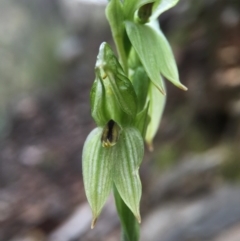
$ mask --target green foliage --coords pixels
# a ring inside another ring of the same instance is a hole
[[[153,20],[157,19],[159,15],[171,8],[177,4],[179,0],[157,0],[159,1],[155,1],[153,8],[153,12],[151,18],[150,16],[151,20]]]
[[[150,121],[150,118],[148,114],[149,112],[149,101],[146,106],[142,111],[137,114],[136,118],[135,123],[134,123],[137,129],[141,132],[142,136],[143,140],[144,139],[146,135],[146,131]]]
[[[112,33],[113,38],[115,42],[121,63],[125,72],[127,73],[128,69],[127,62],[127,56],[125,51],[124,40],[124,14],[123,7],[121,1],[117,0],[111,0],[106,9],[106,16],[110,25]]]
[[[100,140],[104,130],[99,126],[90,133],[84,145],[83,152],[83,175],[86,195],[92,210],[93,216],[92,227],[93,227],[110,192],[113,184],[114,183],[121,197],[128,207],[140,223],[141,218],[139,210],[141,194],[141,184],[138,171],[143,157],[143,141],[141,135],[137,129],[129,127],[119,131],[119,140],[114,145],[104,146]]]
[[[135,68],[132,76],[131,77],[133,86],[137,96],[138,111],[144,110],[143,109],[146,103],[146,100],[148,92],[149,83],[149,79],[143,67],[139,64],[138,67]]]
[[[147,127],[146,136],[145,138],[148,145],[151,150],[153,149],[152,142],[152,140],[156,133],[158,129],[161,118],[165,105],[166,100],[166,96],[159,93],[158,89],[151,83],[149,87],[148,96],[148,100],[150,104],[148,113],[151,118],[151,120]]]
[[[149,77],[155,86],[164,94],[165,94],[163,83],[159,74],[160,72],[169,80],[178,87],[184,90],[188,89],[180,83],[179,80],[178,73],[175,61],[170,47],[166,39],[160,30],[155,27],[151,27],[157,24],[153,21],[152,25],[143,25],[127,21],[126,24],[126,28],[129,38],[141,61]]]
[[[97,59],[95,70],[96,78],[93,85],[91,92],[91,105],[92,115],[94,119],[99,126],[103,126],[111,119],[118,123],[121,126],[129,125],[133,121],[136,116],[137,108],[137,97],[132,84],[125,74],[122,68],[110,47],[107,43],[102,43],[100,47],[99,53]]]
[[[89,135],[84,145],[83,152],[83,175],[86,195],[89,203],[91,207],[93,215],[92,228],[93,228],[97,218],[98,217],[107,198],[111,190],[112,186],[112,173],[108,170],[111,170],[113,166],[113,161],[111,157],[114,148],[102,148],[100,140],[102,133],[102,128],[95,128]]]
[[[139,226],[133,214],[122,199],[117,190],[115,186],[114,185],[113,191],[114,189],[114,194],[116,207],[118,212],[122,227],[123,231],[123,240],[128,241],[135,241],[139,240],[140,233],[139,230]]]
[[[133,213],[139,222],[141,222],[140,211],[139,212],[140,204],[140,200],[142,191],[141,186],[141,182],[139,176],[139,168],[142,161],[143,156],[144,152],[144,148],[142,136],[138,130],[134,128],[126,128],[122,133],[119,142],[116,146],[118,149],[114,158],[116,161],[113,174],[114,176],[114,182],[117,189],[121,197],[126,204]]]
[[[116,205],[123,229],[123,240],[134,241],[139,240],[139,228],[136,221],[140,222],[140,202],[142,190],[139,175],[139,168],[143,158],[144,152],[143,140],[145,139],[150,149],[152,149],[152,141],[158,129],[166,100],[166,91],[162,76],[166,78],[179,88],[186,90],[188,89],[180,83],[177,68],[170,45],[161,31],[156,20],[159,15],[176,4],[178,0],[137,0],[133,1],[111,0],[106,9],[106,15],[109,22],[119,58],[116,57],[110,46],[106,43],[101,44],[97,58],[95,70],[96,77],[91,90],[91,113],[98,127],[89,134],[83,149],[83,173],[86,195],[93,213],[93,227],[113,186]]]

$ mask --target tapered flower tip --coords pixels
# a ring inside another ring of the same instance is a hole
[[[92,212],[92,219],[91,228],[94,227],[97,219],[100,214],[103,207],[107,199],[112,188],[112,176],[111,169],[112,171],[113,162],[111,156],[111,148],[102,148],[101,138],[103,129],[99,127],[93,130],[89,135],[86,140],[84,145],[82,161],[83,165],[83,177],[86,194],[87,199],[90,205]]]
[[[96,67],[101,67],[106,63],[102,61],[105,60],[106,56],[105,57],[105,52],[107,45],[107,44],[108,43],[104,42],[100,45],[99,50],[99,52],[97,58]]]
[[[92,230],[95,226],[97,221],[97,217],[93,217],[91,224],[91,228]]]
[[[178,84],[180,85],[177,85],[177,87],[185,91],[189,90],[188,89],[187,87],[182,84]]]
[[[157,85],[155,85],[158,90],[165,96],[166,96],[166,94],[165,90]]]
[[[99,49],[99,53],[98,54],[95,68],[103,67],[107,65],[108,63],[109,65],[109,60],[112,60],[113,62],[113,64],[117,64],[114,62],[116,62],[116,58],[113,51],[108,43],[104,42],[100,45]],[[114,58],[115,61],[113,61]]]
[[[139,224],[141,223],[141,218],[140,214],[137,214],[137,216],[135,216]]]
[[[151,152],[155,149],[154,148],[152,141],[148,142],[146,142],[148,150]]]

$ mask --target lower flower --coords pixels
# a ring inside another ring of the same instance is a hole
[[[121,130],[115,122],[110,120],[104,128],[100,127],[96,128],[90,133],[85,142],[83,150],[82,163],[83,161],[83,177],[86,194],[89,203],[92,210],[93,217],[92,222],[92,229],[112,189],[113,183],[114,183],[122,199],[133,213],[139,222],[141,221],[139,208],[142,191],[141,182],[139,176],[139,167],[143,159],[144,149],[143,139],[140,132],[135,127],[127,127]]]

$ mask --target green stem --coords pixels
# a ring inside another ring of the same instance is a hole
[[[128,62],[124,47],[123,41],[123,37],[122,36],[118,37],[116,37],[118,36],[114,37],[115,43],[117,50],[119,58],[119,60],[121,64],[126,75],[128,76]]]
[[[115,202],[118,213],[120,219],[122,230],[122,236],[121,241],[138,241],[139,239],[139,225],[135,217],[131,211],[122,199],[114,184],[114,192]]]

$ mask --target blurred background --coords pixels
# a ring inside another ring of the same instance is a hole
[[[100,43],[106,41],[113,45],[109,28],[104,12],[106,1],[74,0],[0,0],[0,241],[118,241],[120,236],[119,223],[112,196],[110,197],[94,230],[90,230],[91,213],[87,203],[83,187],[81,164],[81,154],[84,141],[88,134],[95,126],[90,114],[89,91],[94,79],[94,66]],[[154,144],[155,150],[151,153],[147,151],[140,171],[143,184],[143,196],[141,204],[142,222],[141,226],[142,232],[141,241],[240,241],[240,235],[240,0],[180,0],[178,5],[160,17],[161,27],[171,44],[178,64],[181,81],[189,88],[189,92],[184,92],[167,83],[168,95],[167,105]]]

